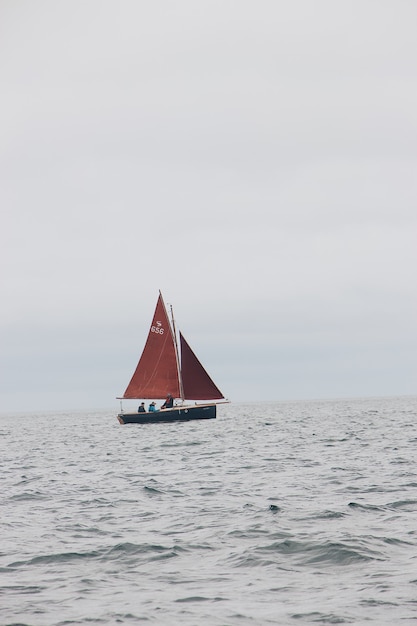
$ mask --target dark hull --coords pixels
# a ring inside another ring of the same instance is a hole
[[[117,418],[121,424],[125,424],[132,423],[136,424],[155,423],[160,423],[178,421],[182,422],[187,421],[205,419],[212,419],[216,418],[216,405],[189,406],[184,406],[155,412],[137,413],[120,413]]]

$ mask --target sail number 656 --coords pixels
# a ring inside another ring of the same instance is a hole
[[[164,334],[164,328],[160,327],[151,326],[151,332],[156,333],[162,335]]]

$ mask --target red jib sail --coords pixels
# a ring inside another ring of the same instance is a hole
[[[210,400],[223,399],[224,397],[222,393],[217,387],[208,374],[180,332],[181,358],[181,372],[184,394],[184,398],[191,400]]]
[[[160,293],[146,343],[138,364],[130,382],[123,396],[126,399],[146,399],[163,398],[170,394],[174,397],[180,397],[180,392],[177,359],[173,334],[161,294]]]

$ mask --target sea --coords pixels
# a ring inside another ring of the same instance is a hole
[[[236,626],[356,624],[361,625],[417,625],[417,397],[398,397],[221,405],[216,420],[166,424],[119,425],[115,410],[0,415],[1,514],[0,519],[0,625],[7,626],[127,625]]]

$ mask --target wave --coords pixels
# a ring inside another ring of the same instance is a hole
[[[363,545],[358,546],[341,542],[323,542],[319,543],[298,541],[286,539],[283,541],[274,543],[247,551],[243,554],[233,555],[230,559],[236,567],[267,565],[275,564],[285,568],[289,566],[288,556],[294,563],[300,565],[326,565],[330,564],[342,566],[376,560],[385,560],[380,553]]]
[[[22,493],[16,494],[10,497],[9,500],[17,502],[17,501],[34,500],[44,500],[53,498],[52,494],[48,496],[41,492],[37,491],[28,491]]]
[[[95,550],[90,550],[83,552],[68,552],[39,555],[26,560],[12,562],[7,568],[1,568],[5,571],[12,569],[34,565],[53,564],[62,564],[70,561],[94,559],[99,560],[112,561],[122,559],[128,559],[137,555],[145,556],[149,561],[158,559],[171,558],[177,556],[182,552],[188,551],[184,548],[176,545],[172,546],[164,546],[156,544],[135,544],[127,542],[110,547],[105,547]]]
[[[351,620],[336,615],[332,613],[326,614],[319,612],[311,612],[309,613],[296,613],[290,616],[294,619],[303,620],[307,620],[308,623],[333,624],[340,624],[352,621]]]
[[[400,500],[389,503],[382,505],[363,504],[355,502],[349,502],[348,506],[351,508],[364,511],[370,511],[374,512],[398,510],[399,509],[405,511],[414,512],[417,508],[417,500],[411,499],[407,499],[405,500]]]
[[[362,511],[377,511],[375,512],[382,511],[386,511],[387,509],[386,505],[379,505],[363,504],[355,502],[349,502],[348,506],[353,509],[356,509]]]
[[[417,508],[417,500],[400,500],[389,504],[387,506],[391,509],[397,510],[398,509],[405,511],[414,512]]]

